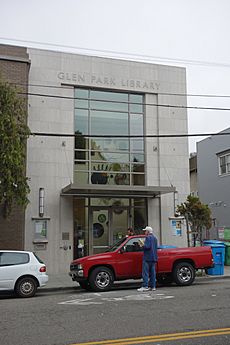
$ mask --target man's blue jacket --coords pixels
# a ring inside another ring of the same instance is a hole
[[[157,262],[158,261],[157,250],[157,239],[154,235],[150,233],[150,235],[149,233],[145,239],[145,240],[143,248],[144,249],[143,260],[150,262],[153,261],[153,262]]]

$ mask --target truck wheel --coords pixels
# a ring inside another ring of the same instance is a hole
[[[186,262],[181,262],[177,264],[176,264],[173,270],[173,277],[176,284],[182,286],[187,286],[192,284],[195,278],[195,270],[193,266],[190,263]]]
[[[17,283],[16,282],[15,290],[16,294],[20,297],[25,297],[23,298],[29,297],[33,297],[35,294],[37,290],[37,283],[34,278],[30,277],[24,277],[20,279],[19,279]]]
[[[110,289],[113,283],[114,279],[113,273],[109,268],[102,266],[94,269],[90,275],[89,280],[90,285],[93,290],[96,291],[106,291]]]
[[[172,274],[160,274],[162,275],[158,275],[157,278],[157,282],[162,285],[168,285],[172,284],[173,280]]]

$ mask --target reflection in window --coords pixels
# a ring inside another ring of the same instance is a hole
[[[144,165],[145,164],[132,164],[132,172],[144,173],[144,167],[145,169]]]
[[[120,153],[112,152],[100,151],[100,158],[99,155],[95,154],[97,153],[93,151],[91,151],[92,161],[97,161],[99,162],[103,160],[104,161],[118,163],[129,162],[129,154]]]
[[[128,110],[128,103],[120,103],[116,102],[116,103],[109,102],[95,101],[91,101],[90,104],[90,108],[93,109],[107,110],[112,111],[120,111],[127,112]]]
[[[88,110],[82,109],[75,109],[75,131],[82,134],[88,134]]]
[[[129,151],[129,140],[127,139],[103,138],[105,139],[93,138],[91,141],[91,149],[93,150],[112,151]]]
[[[94,135],[104,135],[105,133],[108,135],[128,135],[128,113],[111,112],[101,111],[91,111],[91,134]]]
[[[220,175],[222,175],[229,174],[230,172],[230,153],[228,153],[219,157],[219,169]]]
[[[124,93],[114,92],[108,91],[110,92],[96,90],[92,90],[91,92],[90,90],[90,98],[93,100],[98,100],[116,102],[128,102],[128,94]]]
[[[130,134],[133,135],[143,135],[143,116],[140,114],[131,114],[130,119]]]
[[[135,185],[145,185],[145,175],[141,174],[143,175],[137,174],[133,174],[132,177],[132,181],[131,179],[132,183],[130,184]]]
[[[131,113],[143,113],[143,96],[141,95],[134,94],[130,94],[130,109],[129,109]]]
[[[84,182],[93,184],[128,185],[145,185],[144,152],[144,141],[142,137],[144,133],[143,124],[143,95],[139,94],[132,94],[106,91],[79,89],[75,89],[75,133],[80,134],[75,140],[75,182],[79,184],[82,180],[82,171],[88,172],[88,182],[86,182],[84,177]],[[87,134],[96,136],[111,135],[124,135],[124,138],[109,138],[97,137],[89,139],[85,137]],[[133,134],[141,137],[139,138],[132,138]],[[78,179],[78,173],[81,174]]]
[[[143,139],[136,138],[138,139],[131,138],[130,141],[131,151],[144,152],[144,143]]]
[[[77,136],[75,136],[75,147],[74,158],[77,159],[84,160],[86,159],[86,155],[87,151],[86,152],[87,141],[80,131],[76,130],[78,131],[75,131],[75,134],[77,134]]]
[[[131,161],[134,162],[139,162],[144,163],[144,154],[134,153],[132,154],[131,155]]]

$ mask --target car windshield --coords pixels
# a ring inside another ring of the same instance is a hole
[[[128,237],[125,237],[121,239],[114,243],[111,247],[106,250],[106,252],[112,252],[116,250],[127,238]]]

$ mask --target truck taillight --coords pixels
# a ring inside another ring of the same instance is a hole
[[[43,273],[44,272],[46,272],[46,266],[41,266],[43,267],[40,267],[39,271]]]

